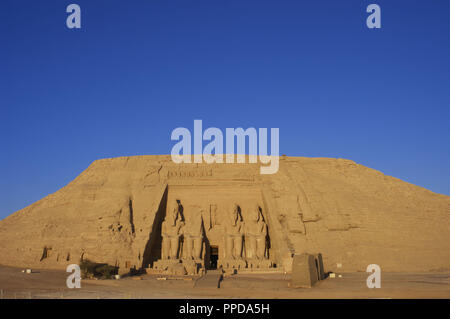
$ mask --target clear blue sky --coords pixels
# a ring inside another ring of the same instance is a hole
[[[93,161],[100,158],[149,154],[169,154],[174,143],[170,139],[171,130],[180,126],[192,129],[194,119],[202,119],[204,127],[280,127],[280,153],[295,156],[347,158],[439,193],[450,195],[449,145],[450,131],[450,0],[374,0],[310,1],[264,0],[128,0],[70,0],[37,1],[1,0],[0,5],[0,146],[0,219],[56,191],[71,181]],[[366,26],[366,5],[377,2],[382,8],[382,29],[370,31]],[[71,30],[66,27],[66,5],[78,3],[82,10],[82,30]]]

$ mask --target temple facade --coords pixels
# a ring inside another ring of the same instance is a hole
[[[275,269],[276,263],[272,255],[270,226],[268,220],[268,212],[259,190],[254,188],[232,187],[203,187],[199,185],[169,185],[167,189],[167,193],[162,200],[166,201],[162,206],[161,217],[155,220],[156,228],[154,243],[150,253],[151,257],[145,266],[150,269],[171,273],[182,267],[190,274],[197,274],[206,270],[219,268],[230,272]]]

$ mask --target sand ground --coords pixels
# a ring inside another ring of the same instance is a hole
[[[221,284],[221,288],[209,287],[195,287],[196,278],[188,277],[173,277],[166,280],[157,280],[158,275],[145,275],[138,277],[126,277],[119,280],[82,280],[81,289],[69,289],[66,285],[66,279],[69,274],[64,271],[54,270],[36,270],[31,274],[22,273],[22,269],[0,266],[0,298],[9,299],[29,298],[36,299],[42,298],[71,299],[136,298],[450,298],[450,273],[382,273],[382,285],[380,289],[369,289],[366,285],[367,274],[362,272],[358,273],[342,273],[342,278],[328,278],[310,289],[300,288],[293,289],[288,287],[290,276],[282,274],[239,274],[224,278]]]

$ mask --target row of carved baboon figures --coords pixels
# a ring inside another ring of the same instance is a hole
[[[243,256],[244,241],[245,243],[245,258],[250,259],[267,259],[268,235],[268,229],[260,205],[255,205],[253,210],[244,214],[251,217],[244,221],[242,217],[240,205],[234,203],[227,212],[223,223],[225,251],[224,259],[241,259]],[[203,211],[201,207],[195,206],[189,207],[190,212],[185,212],[180,200],[176,200],[173,206],[168,209],[162,225],[161,236],[162,234],[162,244],[161,259],[179,259],[180,241],[183,240],[183,258],[198,260],[202,258],[202,250],[204,239],[204,228]],[[209,220],[208,230],[213,226]],[[188,214],[188,218],[183,217]]]

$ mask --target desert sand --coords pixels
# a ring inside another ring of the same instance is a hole
[[[382,298],[450,298],[450,273],[382,273],[382,285],[380,289],[368,289],[365,283],[368,274],[359,272],[355,273],[341,273],[342,277],[330,278],[321,281],[312,288],[289,288],[290,274],[254,274],[236,275],[224,278],[219,288],[211,286],[196,286],[197,277],[184,277],[169,276],[167,280],[158,280],[158,275],[147,275],[132,277],[127,277],[120,280],[82,280],[80,289],[68,289],[65,284],[67,273],[60,270],[37,270],[31,274],[22,273],[19,268],[5,267],[0,267],[0,288],[3,294],[0,298],[11,299],[129,299],[151,298],[155,299],[214,298],[229,299],[233,298],[270,299],[276,298],[297,299],[324,298],[328,299],[343,298],[361,299]]]

